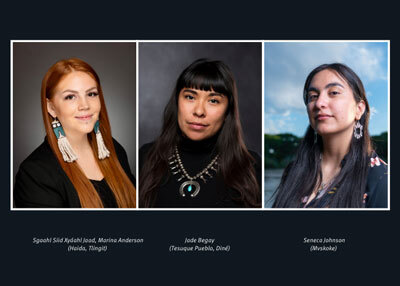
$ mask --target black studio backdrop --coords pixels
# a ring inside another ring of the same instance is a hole
[[[135,7],[118,5],[117,1],[101,11],[88,4],[81,4],[73,14],[64,9],[52,11],[36,7],[36,3],[6,8],[6,17],[1,19],[1,84],[3,91],[0,117],[3,134],[1,144],[3,155],[1,162],[1,211],[2,230],[0,244],[2,248],[3,279],[21,285],[29,283],[46,285],[63,284],[132,284],[139,281],[153,284],[170,280],[208,283],[274,284],[278,281],[284,284],[327,280],[338,283],[353,281],[365,284],[383,284],[394,276],[392,271],[398,248],[399,197],[398,193],[399,181],[394,175],[390,181],[390,211],[142,211],[10,211],[10,204],[10,108],[10,39],[132,39],[189,39],[263,40],[290,39],[375,39],[390,40],[390,75],[393,83],[399,76],[399,70],[400,37],[395,30],[393,9],[382,4],[371,11],[365,8],[337,3],[331,9],[312,10],[299,4],[295,7],[278,7],[278,3],[261,7],[248,1],[239,7],[232,4],[219,4],[215,1],[209,6],[204,1],[201,8],[194,4],[172,7],[170,2],[141,4]],[[32,241],[34,237],[135,237],[144,239],[144,244],[110,246],[106,252],[68,252],[65,245],[35,245]],[[184,238],[214,238],[218,245],[230,245],[230,252],[205,252],[201,253],[169,252],[170,245],[182,245]],[[322,237],[345,238],[346,242],[335,252],[310,252],[303,238],[318,238]],[[390,144],[391,174],[398,174],[396,141],[398,140],[396,118],[392,116]],[[399,101],[398,96],[390,96],[391,114],[395,114]]]

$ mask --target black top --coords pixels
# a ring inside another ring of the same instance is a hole
[[[104,208],[117,208],[118,206],[116,200],[112,191],[104,178],[100,181],[96,180],[90,180],[90,181],[99,195],[102,202]]]
[[[211,170],[212,179],[205,175],[206,180],[205,184],[200,178],[196,179],[200,186],[200,191],[196,197],[191,197],[189,194],[183,197],[179,194],[179,190],[182,183],[189,180],[185,178],[178,182],[181,173],[174,175],[167,172],[157,192],[156,200],[153,207],[168,208],[228,208],[244,207],[244,205],[234,200],[233,197],[238,196],[238,192],[232,189],[228,189],[225,185],[222,177]],[[193,177],[204,169],[213,159],[217,154],[215,147],[218,136],[214,136],[208,139],[200,141],[194,141],[182,137],[178,147],[179,154],[183,165],[189,175]],[[256,179],[261,187],[261,158],[257,153],[250,151],[251,154],[255,161],[254,167],[256,171]],[[146,159],[147,154],[154,143],[150,143],[142,146],[139,151],[139,169],[140,171]]]
[[[15,207],[20,208],[79,208],[81,207],[78,195],[73,185],[64,171],[58,162],[46,139],[41,145],[21,163],[16,178],[14,190],[14,197]],[[105,179],[100,181],[90,180],[98,193],[103,203],[104,207],[118,207],[115,198]],[[122,167],[134,185],[135,179],[131,172],[125,150],[116,140],[113,140],[117,156]]]
[[[375,152],[373,152],[370,159],[370,167],[368,171],[367,180],[367,184],[365,192],[363,198],[363,206],[366,208],[387,208],[388,204],[388,193],[387,182],[388,176],[387,169],[387,165],[384,161],[379,158]],[[304,197],[302,203],[302,207],[313,208],[318,208],[326,205],[326,202],[330,200],[332,196],[340,186],[333,186],[319,193],[310,203],[306,205],[308,197]]]

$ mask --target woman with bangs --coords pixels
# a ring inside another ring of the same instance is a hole
[[[136,204],[136,191],[134,185],[134,178],[131,172],[125,150],[120,144],[111,137],[111,130],[99,77],[90,65],[79,59],[73,58],[56,62],[47,72],[42,81],[41,96],[42,113],[46,132],[46,137],[44,141],[28,158],[23,161],[16,176],[14,195],[15,206],[26,208],[134,208]]]
[[[235,81],[229,68],[223,62],[201,59],[192,63],[180,74],[171,97],[164,111],[164,119],[161,133],[155,142],[143,145],[140,149],[139,155],[140,181],[140,190],[139,201],[140,207],[210,208],[239,207],[261,207],[261,194],[260,190],[261,172],[261,159],[256,153],[248,150],[244,143],[239,116],[238,103],[238,98]]]
[[[387,208],[387,164],[376,155],[368,131],[370,110],[363,84],[355,72],[344,64],[334,63],[332,64],[324,64],[314,69],[308,76],[305,83],[303,95],[307,110],[310,124],[298,149],[296,159],[286,167],[281,180],[273,207],[286,208]]]

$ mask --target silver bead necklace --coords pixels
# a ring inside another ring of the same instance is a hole
[[[185,178],[188,179],[180,185],[179,194],[184,198],[188,193],[192,197],[196,197],[200,191],[200,184],[195,180],[200,179],[205,183],[207,182],[206,176],[210,179],[214,176],[209,172],[214,171],[216,174],[218,170],[218,155],[216,155],[212,161],[201,171],[194,176],[190,176],[184,167],[178,151],[178,147],[175,145],[175,152],[169,159],[169,166],[173,175],[181,176],[176,180],[179,182]]]

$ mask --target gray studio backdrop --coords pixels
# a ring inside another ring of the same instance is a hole
[[[221,60],[229,66],[237,83],[239,102],[240,116],[246,143],[248,148],[261,154],[262,134],[262,49],[261,43],[235,43],[197,42],[195,43],[139,43],[139,146],[152,141],[160,134],[164,107],[171,95],[178,77],[183,70],[194,61],[200,58],[208,58],[214,60]]]
[[[136,174],[136,95],[136,43],[130,43],[46,43],[25,43],[19,42],[13,44],[13,149],[13,175],[14,179],[20,163],[37,147],[44,141],[45,133],[41,111],[40,98],[41,82],[48,69],[59,60],[74,57],[80,58],[90,64],[99,76],[103,91],[108,113],[112,128],[112,136],[126,149],[132,173]]]

